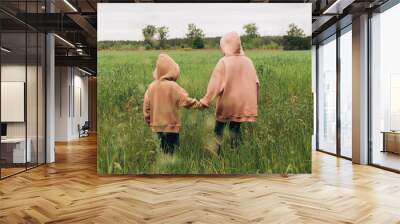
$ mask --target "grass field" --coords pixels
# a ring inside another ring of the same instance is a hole
[[[224,146],[220,157],[212,157],[203,149],[213,142],[214,114],[214,105],[206,110],[181,110],[182,129],[180,135],[180,149],[171,157],[159,152],[159,142],[144,121],[142,110],[144,92],[152,80],[152,74],[159,51],[112,51],[106,50],[98,52],[98,172],[102,174],[210,174],[307,173],[311,173],[311,142],[313,109],[313,100],[311,90],[311,51],[269,51],[263,50],[245,51],[255,64],[260,81],[259,117],[257,123],[243,125],[243,143],[236,153],[229,149],[229,145]],[[221,54],[216,50],[171,50],[166,52],[180,65],[181,73],[178,83],[193,97],[199,99],[205,94],[210,75]]]

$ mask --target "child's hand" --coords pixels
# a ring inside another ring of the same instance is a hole
[[[196,100],[196,102],[194,106],[191,108],[196,109],[202,110],[208,108],[208,107],[199,101]]]
[[[204,104],[200,101],[198,102],[199,104],[199,109],[207,109],[208,107],[209,106]]]
[[[201,102],[197,101],[196,104],[195,108],[197,109],[201,109],[201,110],[205,108],[203,104]]]
[[[203,109],[202,104],[197,100],[195,100],[195,102],[193,106],[191,107],[194,109]]]
[[[185,106],[186,108],[191,109],[204,109],[209,107],[199,101],[195,99],[190,99],[186,105]]]

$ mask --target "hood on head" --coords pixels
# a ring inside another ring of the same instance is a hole
[[[166,54],[165,53],[161,53],[158,57],[156,64],[156,67],[153,73],[153,78],[157,80],[168,80],[175,81],[178,79],[180,71],[178,64],[170,57]]]
[[[236,55],[243,55],[243,51],[239,34],[236,32],[229,32],[222,37],[220,41],[220,45],[221,49],[225,55],[225,56]]]

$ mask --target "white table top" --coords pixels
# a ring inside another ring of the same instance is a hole
[[[25,141],[25,138],[4,138],[6,139],[1,139],[1,143],[15,143],[13,144],[17,143],[20,143]],[[28,141],[30,141],[29,137],[27,140]]]

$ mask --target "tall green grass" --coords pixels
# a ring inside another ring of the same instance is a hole
[[[311,90],[311,51],[275,51],[257,50],[245,52],[255,64],[261,85],[258,122],[242,125],[243,143],[236,152],[231,150],[226,143],[222,149],[222,153],[219,158],[211,156],[203,149],[214,142],[213,130],[215,121],[214,106],[204,111],[181,109],[181,118],[180,149],[172,156],[167,156],[160,152],[158,140],[145,123],[142,115],[143,96],[147,87],[151,82],[156,59],[160,51],[98,51],[98,173],[103,174],[208,174],[287,173],[311,173],[311,145],[313,102]],[[205,93],[210,75],[221,55],[218,50],[172,50],[166,52],[180,65],[181,73],[178,83],[187,90],[191,97],[200,99]]]

